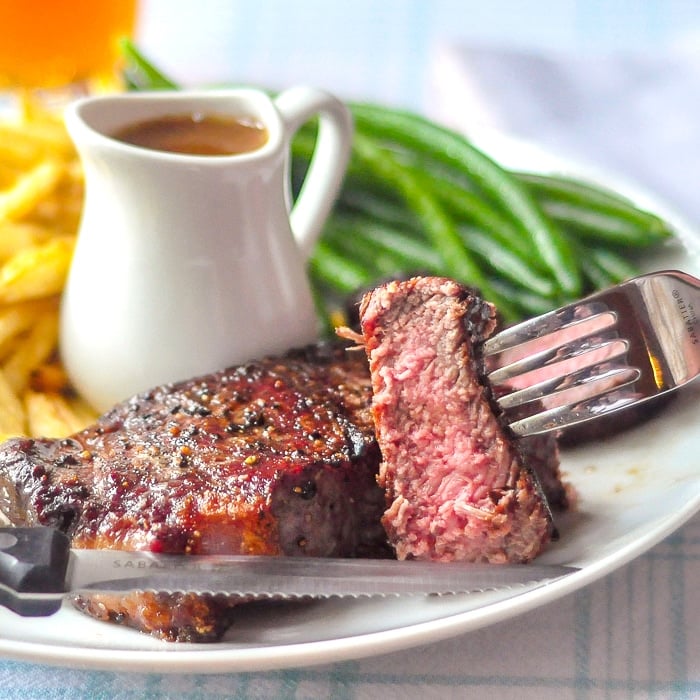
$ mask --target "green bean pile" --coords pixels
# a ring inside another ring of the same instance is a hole
[[[563,176],[510,171],[497,163],[463,136],[413,113],[374,104],[355,103],[350,105],[355,122],[355,136],[350,163],[341,193],[310,260],[309,268],[320,314],[330,332],[348,297],[384,278],[418,273],[445,275],[479,289],[485,298],[495,303],[506,321],[511,322],[544,312],[639,273],[632,259],[639,251],[659,244],[673,235],[671,227],[657,215],[639,208],[625,197],[593,184]],[[145,59],[131,44],[123,45],[130,87],[140,89],[173,89],[178,87]],[[307,124],[293,140],[293,178],[298,186],[303,178],[315,145],[315,127]]]
[[[671,226],[651,212],[641,210],[623,196],[593,184],[563,176],[508,171],[460,135],[414,114],[376,105],[351,104],[356,124],[356,138],[345,184],[319,245],[311,258],[310,272],[326,310],[338,299],[383,278],[417,271],[450,276],[477,288],[498,307],[505,319],[511,322],[546,311],[639,273],[633,259],[637,253],[672,236]],[[307,131],[294,140],[293,151],[296,162],[309,162],[314,136]]]

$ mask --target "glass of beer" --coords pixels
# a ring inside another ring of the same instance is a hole
[[[97,87],[117,84],[119,48],[118,43],[121,37],[133,35],[138,0],[17,0],[1,0],[0,5],[0,91],[15,92],[63,91],[90,92]]]

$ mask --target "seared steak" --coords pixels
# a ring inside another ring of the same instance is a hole
[[[116,406],[87,429],[62,440],[13,439],[0,446],[0,511],[14,524],[38,524],[56,527],[71,535],[74,547],[140,550],[187,555],[237,553],[301,556],[384,557],[525,561],[536,555],[552,534],[548,510],[522,454],[547,477],[553,500],[561,493],[556,445],[546,441],[511,443],[489,404],[488,391],[481,383],[475,343],[489,335],[493,326],[493,308],[451,281],[428,278],[387,285],[366,297],[361,310],[369,362],[364,352],[349,352],[345,344],[322,344],[145,392]],[[92,616],[124,624],[167,640],[214,641],[229,626],[242,599],[190,594],[134,593],[126,595],[99,594],[75,599],[76,604]]]
[[[361,302],[360,317],[364,344],[369,360],[373,389],[373,416],[383,458],[378,481],[387,490],[388,506],[382,521],[399,558],[501,562],[527,562],[537,555],[552,536],[552,522],[548,506],[533,472],[527,467],[520,447],[512,440],[498,418],[483,378],[477,346],[495,330],[495,308],[458,284],[447,279],[426,277],[385,284],[366,295]],[[551,471],[546,455],[538,455],[538,461]],[[529,454],[538,452],[530,442]]]
[[[0,446],[0,508],[14,524],[53,525],[71,535],[74,547],[119,549],[188,554],[241,553],[300,556],[378,557],[391,555],[380,521],[384,494],[375,482],[380,457],[369,408],[371,392],[366,357],[339,346],[318,346],[276,357],[146,392],[116,406],[91,427],[64,440],[13,439]],[[97,596],[80,604],[95,616],[113,619],[168,639],[201,640],[215,638],[226,624],[226,610],[234,602],[186,596],[170,598],[137,594],[125,597]]]

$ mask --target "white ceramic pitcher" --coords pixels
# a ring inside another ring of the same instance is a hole
[[[316,314],[304,266],[341,185],[351,148],[352,122],[347,106],[326,92],[297,86],[272,99],[263,92],[251,89],[120,94],[82,99],[68,108],[65,121],[82,160],[86,181],[85,205],[78,240],[62,304],[61,321],[61,350],[64,363],[77,389],[100,411],[140,390],[165,382],[183,379],[316,340],[318,332]],[[213,156],[185,155],[132,146],[112,138],[115,131],[135,122],[186,112],[255,117],[268,131],[268,141],[255,151],[235,155]],[[314,156],[297,202],[290,207],[289,144],[294,132],[313,115],[319,116],[319,135]]]

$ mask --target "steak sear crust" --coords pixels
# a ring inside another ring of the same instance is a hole
[[[183,554],[257,554],[298,556],[381,557],[392,556],[380,520],[385,498],[375,479],[380,459],[370,409],[371,389],[366,358],[360,353],[347,352],[345,346],[320,344],[277,358],[269,358],[183,382],[161,386],[117,405],[90,427],[64,440],[11,439],[0,446],[0,510],[15,525],[37,524],[56,527],[70,535],[75,548],[101,548]],[[226,623],[228,607],[241,601],[134,594],[127,596],[97,596],[79,599],[79,607],[103,619],[111,619],[167,639],[206,641],[218,637]]]
[[[360,315],[364,344],[369,360],[373,389],[373,416],[383,458],[378,481],[386,491],[388,507],[381,519],[399,559],[461,560],[479,562],[526,562],[534,558],[552,537],[553,527],[549,508],[533,472],[524,463],[523,456],[494,411],[476,347],[495,330],[496,320],[495,308],[455,282],[443,278],[423,277],[400,282],[390,282],[368,293],[361,302]]]
[[[475,346],[494,330],[495,309],[458,284],[436,277],[389,283],[365,296],[360,308],[365,352],[348,352],[347,344],[320,344],[141,393],[113,408],[85,430],[61,440],[15,438],[0,445],[0,511],[13,525],[46,525],[66,531],[76,548],[102,548],[188,555],[223,554],[451,559],[497,562],[530,560],[541,550],[553,533],[549,511],[526,462],[540,471],[552,501],[565,505],[554,440],[511,442],[490,404]],[[236,618],[236,606],[249,600],[206,593],[150,592],[75,596],[76,606],[95,618],[129,626],[167,641],[216,642]]]

